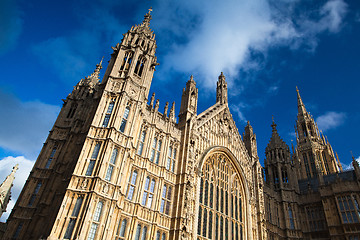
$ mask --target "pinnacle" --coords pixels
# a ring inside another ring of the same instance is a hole
[[[145,26],[149,27],[151,19],[152,19],[151,12],[153,11],[152,8],[153,7],[150,7],[148,13],[144,15],[144,19],[142,25]]]
[[[305,106],[300,95],[298,88],[296,87],[297,94],[298,106],[298,111],[299,115],[300,113],[305,114],[306,111]]]

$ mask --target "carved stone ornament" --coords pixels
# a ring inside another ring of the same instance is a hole
[[[102,192],[105,194],[107,194],[109,191],[109,185],[106,183],[105,183],[102,188]]]
[[[111,91],[116,92],[118,92],[120,89],[121,85],[118,81],[114,81],[112,84],[111,89]]]
[[[80,187],[82,188],[80,189],[86,189],[88,184],[88,179],[84,179],[82,182]]]

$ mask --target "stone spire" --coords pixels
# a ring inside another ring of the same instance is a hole
[[[8,175],[4,181],[0,186],[0,211],[1,209],[0,217],[6,210],[7,205],[10,200],[11,194],[11,187],[13,186],[13,182],[15,178],[15,174],[17,170],[19,165],[17,163],[13,168],[12,172]]]
[[[277,126],[274,121],[274,117],[272,120],[271,128],[272,126],[272,135],[268,144],[265,151],[269,151],[273,149],[280,149],[288,150],[289,148],[287,144],[282,140],[277,131]]]
[[[97,64],[95,69],[93,73],[89,76],[88,77],[88,78],[91,82],[95,84],[99,81],[99,77],[100,71],[102,68],[102,66],[103,58],[102,58],[99,64]]]
[[[297,94],[298,108],[298,114],[301,115],[299,114],[305,115],[305,113],[307,113],[305,106],[300,95],[298,88],[296,87]]]

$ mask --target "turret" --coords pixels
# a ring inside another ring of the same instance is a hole
[[[280,189],[292,187],[294,188],[297,182],[296,174],[294,173],[291,160],[291,156],[289,146],[282,140],[277,131],[276,125],[273,119],[272,126],[272,135],[270,140],[266,148],[265,153],[266,157],[265,161],[265,165],[266,181],[269,185],[275,189]]]
[[[297,98],[298,112],[295,129],[297,140],[297,153],[298,159],[295,161],[301,162],[300,175],[300,179],[317,177],[331,173],[339,172],[341,168],[339,166],[339,162],[336,158],[328,141],[325,141],[325,137],[321,134],[315,121],[310,114],[306,109],[301,97],[298,89],[296,87],[297,94]]]
[[[112,48],[114,52],[113,53],[104,77],[105,81],[113,80],[114,81],[119,81],[119,90],[132,91],[134,92],[139,96],[140,100],[146,100],[148,96],[151,83],[155,69],[155,66],[159,65],[155,56],[156,48],[155,34],[153,32],[150,28],[151,13],[152,9],[149,9],[149,11],[144,17],[143,23],[133,26],[128,32],[124,34],[121,43]],[[112,90],[110,85],[108,90]]]
[[[223,73],[222,71],[219,77],[217,82],[216,97],[216,102],[222,104],[226,104],[228,103],[227,88],[227,84],[225,79],[225,75],[224,77]]]
[[[183,124],[184,123],[197,113],[198,90],[196,87],[196,83],[194,80],[192,74],[191,76],[187,83],[186,84],[186,88],[183,89],[179,117],[179,124]]]
[[[246,125],[244,134],[243,135],[243,140],[245,144],[245,146],[248,152],[249,156],[253,158],[257,158],[257,149],[256,136],[253,132],[253,129],[248,120]]]

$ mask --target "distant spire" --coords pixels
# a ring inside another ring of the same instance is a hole
[[[15,178],[15,174],[18,169],[19,164],[16,164],[13,168],[11,173],[7,176],[3,183],[1,183],[0,188],[0,215],[1,217],[2,213],[6,211],[6,208],[8,203],[10,199],[11,193],[11,187],[13,186],[13,182]]]
[[[306,112],[305,106],[300,95],[297,85],[296,87],[297,94],[298,106],[298,112],[299,114],[303,114],[303,116]]]
[[[99,81],[99,77],[100,71],[102,68],[102,63],[104,58],[103,56],[99,64],[97,64],[95,69],[93,73],[87,78],[89,78],[91,82],[95,83]]]

